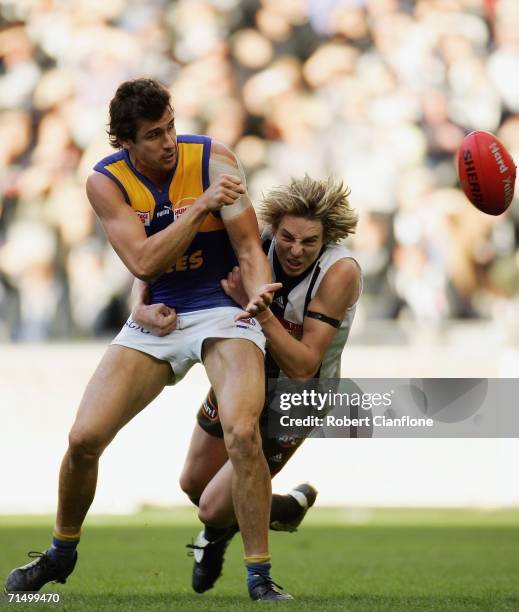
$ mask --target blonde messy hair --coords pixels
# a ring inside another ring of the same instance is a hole
[[[284,215],[291,215],[321,221],[323,226],[324,244],[337,243],[356,231],[358,216],[350,206],[348,199],[351,190],[341,182],[330,177],[325,181],[312,179],[307,173],[302,179],[292,178],[289,185],[276,188],[269,192],[263,199],[258,211],[260,218],[275,231],[279,225]]]

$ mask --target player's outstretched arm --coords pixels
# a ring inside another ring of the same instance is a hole
[[[132,288],[131,296],[132,310],[132,319],[140,326],[157,336],[164,336],[169,334],[176,328],[177,320],[176,311],[163,303],[149,304],[149,288],[147,284],[139,279],[135,279]]]
[[[239,177],[223,175],[200,196],[179,220],[151,236],[147,238],[143,225],[131,208],[125,201],[121,192],[109,178],[95,171],[87,180],[86,191],[90,202],[96,213],[111,244],[128,269],[138,278],[148,282],[165,272],[187,249],[208,213],[233,203],[245,190]]]
[[[329,346],[337,331],[337,328],[322,320],[305,317],[302,338],[298,340],[291,336],[273,315],[270,309],[257,318],[267,339],[268,350],[282,370],[291,378],[307,379],[315,375]],[[310,304],[308,309],[337,321],[342,321],[347,309],[357,302],[360,290],[360,271],[356,263],[349,257],[338,261],[330,267]]]

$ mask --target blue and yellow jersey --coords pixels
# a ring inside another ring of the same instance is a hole
[[[112,179],[121,190],[127,203],[132,207],[143,223],[149,237],[180,218],[209,185],[209,164],[211,139],[203,136],[178,136],[178,161],[160,190],[134,167],[126,150],[122,150],[101,160],[93,169]],[[188,249],[169,270],[150,284],[151,303],[163,303],[176,309],[179,313],[223,306],[237,306],[222,290],[220,282],[238,262],[221,219],[209,213]]]

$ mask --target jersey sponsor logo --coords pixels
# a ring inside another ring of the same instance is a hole
[[[280,453],[269,457],[269,460],[273,462],[279,463],[282,461],[283,457],[284,456]]]
[[[175,221],[183,215],[187,211],[189,207],[196,199],[194,196],[189,196],[182,199],[175,203],[173,212]]]
[[[172,210],[171,206],[169,205],[165,205],[164,209],[156,213],[155,217],[159,218],[163,216],[171,214]]]
[[[174,209],[174,219],[175,221],[181,217],[188,209],[187,205],[183,207]]]
[[[150,212],[148,211],[135,211],[137,215],[141,221],[146,227],[150,226]]]
[[[218,412],[216,408],[210,405],[208,400],[206,398],[203,403],[201,409],[203,413],[203,415],[211,421],[216,421],[218,418]]]

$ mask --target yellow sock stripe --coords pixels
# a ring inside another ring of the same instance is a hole
[[[53,537],[60,540],[67,541],[77,541],[80,539],[81,531],[78,532],[74,534],[63,534],[57,531],[58,530],[53,530]]]
[[[245,556],[244,559],[245,564],[258,563],[266,563],[271,561],[271,556],[268,552],[266,553],[248,556]]]

